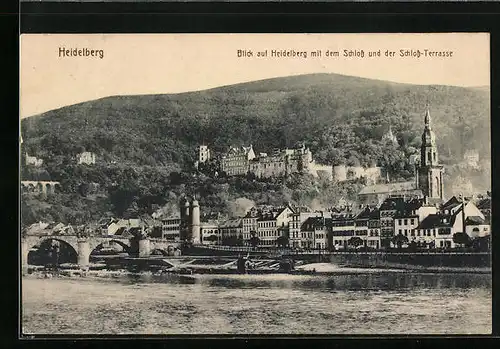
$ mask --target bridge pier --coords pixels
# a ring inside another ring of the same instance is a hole
[[[22,275],[27,274],[28,268],[28,258],[30,247],[27,243],[23,242],[21,244],[21,259]]]
[[[86,238],[85,240],[79,240],[78,243],[78,252],[77,250],[78,258],[78,264],[81,269],[87,269],[89,265],[90,252],[90,246],[89,242]]]
[[[139,257],[148,257],[150,254],[150,240],[148,239],[140,239],[138,245],[139,243]]]

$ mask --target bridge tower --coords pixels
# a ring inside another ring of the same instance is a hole
[[[183,241],[188,240],[189,235],[190,231],[189,231],[191,223],[190,216],[190,205],[189,200],[186,198],[181,200],[180,205],[180,239]]]
[[[194,199],[191,205],[191,237],[191,241],[196,244],[200,243],[200,209],[198,201]]]

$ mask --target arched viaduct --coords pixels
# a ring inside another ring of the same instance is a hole
[[[22,190],[24,191],[36,193],[42,193],[46,195],[55,193],[56,189],[60,188],[60,182],[54,181],[21,181]]]
[[[123,247],[128,253],[131,249],[131,244],[130,239],[113,236],[97,236],[85,237],[74,235],[29,235],[23,237],[21,241],[22,255],[22,267],[28,267],[28,254],[33,247],[39,245],[43,242],[49,240],[55,240],[64,243],[72,248],[76,252],[78,265],[82,268],[88,267],[91,253],[100,245],[104,243],[115,242]],[[180,243],[161,239],[153,239],[145,238],[139,241],[139,257],[149,257],[154,250],[159,251],[165,255],[170,255],[178,254],[180,250]]]

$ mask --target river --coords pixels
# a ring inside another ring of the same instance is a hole
[[[28,276],[22,278],[22,325],[24,334],[256,334],[313,334],[324,335],[347,334],[489,334],[492,327],[492,307],[491,274],[478,274],[363,273],[351,275],[319,276],[291,275],[238,275],[230,276],[202,275],[192,277],[172,275],[155,276],[149,275],[137,275],[114,278],[100,278],[94,277],[45,279]]]

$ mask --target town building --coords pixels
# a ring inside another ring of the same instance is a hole
[[[115,218],[104,218],[98,221],[98,228],[102,236],[110,236],[115,235],[116,231],[120,228],[119,224],[120,220]]]
[[[29,156],[27,152],[25,154],[25,162],[27,166],[39,167],[43,165],[43,160],[41,159],[39,159],[33,156]]]
[[[244,245],[250,245],[250,240],[254,235],[257,236],[258,226],[258,220],[261,215],[261,213],[256,207],[252,207],[246,214],[242,219],[242,229]]]
[[[415,188],[415,181],[407,181],[405,182],[384,183],[365,186],[358,194],[358,202],[364,205],[379,206],[386,198],[422,198],[423,194],[422,190]]]
[[[225,173],[226,175],[231,176],[246,175],[249,170],[249,162],[255,158],[255,153],[251,144],[249,147],[231,147],[227,153],[222,156],[221,163],[221,171]]]
[[[363,246],[368,246],[369,228],[369,222],[371,214],[372,209],[368,206],[363,209],[355,216],[354,221],[355,225],[354,226],[354,236],[360,237],[363,241]]]
[[[329,240],[331,228],[331,218],[326,218],[323,216],[318,216],[314,217],[310,217],[305,220],[301,227],[301,233],[304,234],[304,247],[308,248],[323,249],[327,249],[329,246]]]
[[[471,233],[470,237],[482,235],[488,235],[489,231],[489,226],[484,230],[484,216],[476,206],[471,201],[467,202],[463,202],[455,197],[453,197],[442,206],[439,212],[427,216],[419,225],[416,229],[416,242],[430,247],[443,248],[453,248],[457,246],[454,240],[454,234],[461,232]],[[467,228],[467,220],[470,224],[470,228]],[[482,233],[479,229],[483,228]]]
[[[381,204],[379,209],[380,215],[380,224],[381,228],[380,233],[381,243],[381,247],[390,247],[393,238],[395,234],[395,228],[394,219],[398,212],[404,210],[404,199],[399,197],[394,198],[388,198]]]
[[[218,228],[222,245],[238,245],[243,244],[243,235],[242,218],[237,218],[235,219],[230,219],[223,222],[219,224]]]
[[[209,222],[202,222],[201,225],[200,231],[201,237],[200,239],[202,244],[214,245],[220,243],[221,239],[218,228],[218,223],[215,221],[211,221]]]
[[[77,155],[77,163],[79,164],[83,164],[92,165],[96,163],[96,154],[91,152],[86,152],[88,151],[84,152],[83,152]]]
[[[198,147],[198,163],[204,163],[210,160],[211,158],[211,154],[210,150],[207,145],[201,145],[199,146]]]
[[[415,199],[403,202],[394,217],[394,235],[402,235],[408,239],[408,242],[414,241],[417,237],[416,230],[419,225],[425,218],[431,214],[436,214],[438,210],[437,210],[436,206],[425,203],[423,199]]]
[[[349,240],[354,236],[355,224],[355,213],[342,213],[344,214],[332,215],[331,226],[331,230],[332,242],[333,248],[338,249],[348,249]]]
[[[481,212],[484,216],[486,221],[489,222],[490,222],[491,218],[491,197],[481,198],[477,203],[477,207]]]
[[[479,160],[480,160],[478,151],[474,149],[468,149],[464,154],[464,164],[468,166],[477,169],[479,168]]]
[[[308,239],[313,237],[308,237],[306,232],[302,232],[302,225],[308,218],[322,216],[323,214],[326,218],[330,214],[316,211],[313,212],[310,208],[306,207],[296,207],[291,215],[291,219],[289,223],[289,242],[290,246],[299,248],[306,247],[312,247],[313,242],[308,243]]]
[[[164,218],[161,220],[162,226],[162,238],[167,240],[174,241],[180,241],[181,239],[181,231],[180,227],[181,225],[181,221],[180,216],[176,216],[172,217]]]
[[[368,229],[367,246],[374,249],[379,249],[381,245],[380,242],[380,235],[381,231],[380,220],[380,212],[378,208],[374,208],[370,213],[368,221]]]
[[[397,147],[399,145],[397,139],[395,135],[393,134],[391,125],[389,125],[389,128],[387,132],[382,137],[382,141],[385,142],[389,142],[395,146]]]
[[[268,212],[263,212],[257,221],[257,236],[259,239],[259,244],[263,246],[272,246],[276,244],[276,240],[281,236],[284,236],[288,238],[289,230],[289,223],[292,219],[294,211],[290,204],[285,206]]]
[[[472,239],[483,237],[487,236],[491,234],[491,227],[488,221],[484,219],[479,216],[468,216],[465,221],[465,226],[467,235]]]

